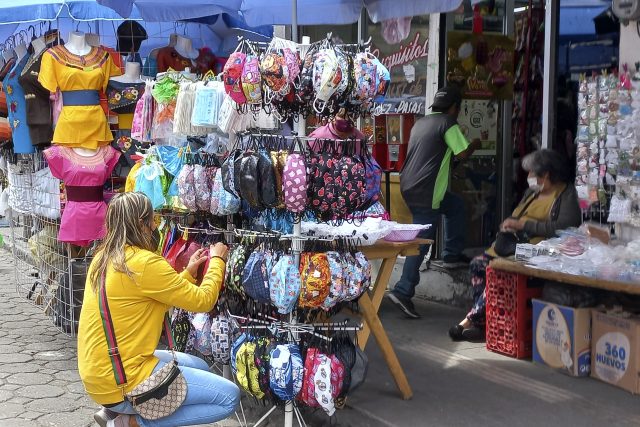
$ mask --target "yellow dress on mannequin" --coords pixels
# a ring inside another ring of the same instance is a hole
[[[93,47],[88,54],[81,56],[73,54],[63,46],[56,46],[43,53],[42,63],[38,79],[44,88],[54,93],[59,89],[63,99],[63,107],[54,132],[52,143],[69,147],[78,147],[93,149],[109,144],[113,139],[105,114],[99,103],[99,92],[105,92],[110,77],[120,75],[121,71],[113,62],[108,52],[100,47]]]

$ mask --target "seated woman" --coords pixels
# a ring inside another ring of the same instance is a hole
[[[529,173],[528,178],[529,187],[520,203],[513,212],[511,217],[504,220],[500,227],[501,231],[523,231],[528,237],[530,243],[536,244],[545,239],[554,237],[558,230],[579,226],[582,220],[576,189],[570,181],[571,174],[562,158],[557,152],[545,149],[534,152],[523,158],[522,168]],[[470,265],[470,272],[474,303],[466,317],[457,325],[450,328],[449,333],[452,340],[457,341],[461,340],[474,341],[484,340],[485,334],[485,302],[486,268],[492,258],[498,256],[492,246],[484,254],[473,259]]]
[[[174,413],[153,421],[141,418],[126,395],[173,359],[172,352],[157,350],[166,312],[173,306],[195,312],[208,312],[215,306],[223,280],[227,247],[220,242],[207,250],[201,249],[194,253],[185,270],[179,274],[160,256],[154,252],[158,245],[154,235],[154,214],[150,199],[141,193],[129,192],[114,196],[108,207],[106,217],[107,234],[90,265],[79,322],[78,341],[78,363],[79,373],[86,391],[93,400],[105,407],[93,416],[100,427],[159,426],[165,427],[212,423],[226,418],[234,412],[240,396],[238,387],[231,382],[210,372],[206,362],[194,356],[176,352],[176,360],[187,384],[186,399]],[[111,324],[126,380],[122,388],[117,385],[114,373],[117,365],[112,361],[102,317],[111,319],[104,324]],[[210,257],[209,267],[200,286],[195,285],[195,277],[199,267]],[[102,315],[98,296],[103,287],[106,289],[107,313]]]

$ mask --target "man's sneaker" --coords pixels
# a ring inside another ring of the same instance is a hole
[[[393,291],[388,293],[388,298],[410,318],[415,319],[420,319],[421,315],[416,311],[411,299],[402,296],[396,295]]]

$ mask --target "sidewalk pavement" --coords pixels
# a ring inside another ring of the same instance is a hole
[[[489,427],[534,426],[640,426],[639,398],[624,391],[589,378],[573,378],[533,364],[529,361],[515,360],[486,351],[483,344],[452,343],[446,335],[447,329],[464,315],[464,311],[418,299],[415,306],[425,316],[419,320],[408,320],[385,299],[379,312],[414,392],[413,400],[402,401],[373,337],[366,348],[370,363],[366,382],[349,397],[346,408],[338,412],[338,425],[358,427],[379,426],[485,426]],[[0,427],[79,427],[94,426],[92,416],[97,407],[85,394],[77,372],[75,340],[58,331],[39,307],[34,306],[16,293],[11,253],[0,249],[0,382]],[[326,418],[320,410],[305,410],[305,419],[310,427],[326,425]],[[252,399],[244,399],[249,421],[255,421],[269,408],[249,403]],[[267,426],[284,426],[282,411],[278,409]],[[392,283],[399,273],[397,266]]]

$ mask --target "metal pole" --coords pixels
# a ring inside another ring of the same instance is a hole
[[[299,42],[298,35],[298,21],[297,4],[297,0],[292,0],[292,8],[291,29],[292,41],[296,42],[297,43]]]
[[[544,58],[544,75],[543,98],[542,137],[542,148],[548,148],[552,147],[555,133],[555,106],[556,84],[556,45],[558,28],[559,0],[546,0],[545,15],[545,35]]]
[[[513,100],[507,100],[502,102],[502,143],[498,147],[498,158],[500,174],[499,181],[498,212],[499,216],[498,220],[505,218],[509,215],[509,207],[511,204],[512,179],[513,171],[513,153],[514,149],[512,128]],[[511,37],[514,37],[514,23],[515,19],[514,12],[514,0],[507,0],[505,4],[505,15],[503,33]]]

